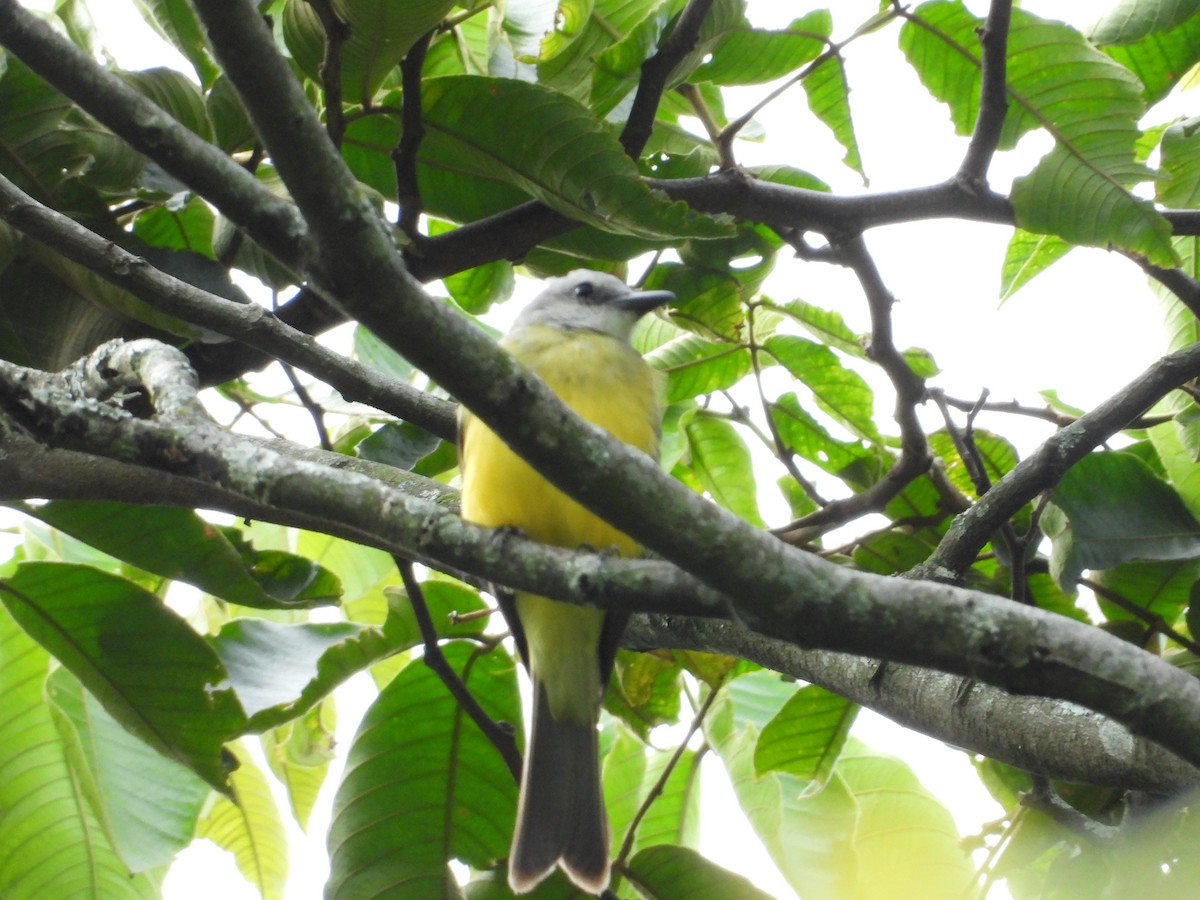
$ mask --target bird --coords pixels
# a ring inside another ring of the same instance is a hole
[[[507,877],[514,893],[528,893],[559,866],[576,886],[595,895],[604,892],[610,880],[610,838],[601,786],[597,734],[599,709],[627,616],[553,600],[530,593],[497,591],[498,601],[531,679],[532,707]],[[633,289],[612,274],[578,269],[547,282],[543,290],[518,315],[500,345],[539,377],[566,405],[619,440],[657,459],[662,419],[662,377],[631,346],[631,332],[640,318],[675,298],[670,291]],[[515,529],[544,544],[639,555],[639,544],[549,483],[468,410],[460,414],[461,513],[464,519],[485,527]]]

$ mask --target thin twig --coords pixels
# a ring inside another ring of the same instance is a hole
[[[286,363],[280,363],[281,367],[290,383],[299,402],[311,415],[321,448],[332,452],[333,446],[325,422],[325,412],[313,399],[311,395],[299,379],[294,368]]]
[[[1147,626],[1150,632],[1162,634],[1192,653],[1200,657],[1200,643],[1184,635],[1166,623],[1162,617],[1155,614],[1108,587],[1091,579],[1081,578],[1079,583],[1093,591],[1097,596],[1112,603],[1131,615]]]
[[[418,183],[417,164],[418,151],[424,136],[422,109],[422,70],[427,51],[434,32],[430,31],[421,36],[408,52],[401,64],[402,82],[402,133],[398,144],[391,152],[397,182],[398,226],[410,243],[410,249],[418,254],[422,238],[418,227],[423,205]]]
[[[411,561],[399,556],[392,556],[400,572],[424,645],[424,662],[442,681],[461,707],[495,747],[515,780],[520,781],[521,757],[516,744],[513,729],[497,723],[487,714],[459,676],[449,664],[441,649],[438,636],[420,585],[416,579]]]
[[[642,802],[627,828],[622,844],[614,862],[614,866],[623,865],[632,849],[638,828],[656,799],[663,793],[667,781],[684,754],[693,735],[698,731],[720,691],[711,690],[694,716],[686,734],[681,740],[660,775]]]
[[[350,26],[338,16],[329,0],[305,0],[318,16],[325,34],[323,57],[319,67],[325,102],[326,130],[333,145],[340,148],[345,129],[345,121],[342,106],[343,100],[341,78],[341,49],[351,36]]]

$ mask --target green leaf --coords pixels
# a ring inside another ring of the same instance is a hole
[[[704,725],[705,735],[725,766],[739,804],[763,845],[790,885],[802,896],[825,897],[855,897],[854,880],[856,861],[850,844],[856,818],[855,803],[840,778],[835,778],[812,799],[800,802],[806,783],[784,772],[769,772],[759,778],[754,767],[754,754],[760,727],[766,724],[797,689],[774,673],[762,672],[739,677],[723,689],[725,695],[717,699]]]
[[[1118,595],[1136,606],[1160,618],[1169,625],[1174,625],[1190,602],[1195,585],[1200,578],[1200,561],[1192,559],[1161,562],[1129,562],[1098,573],[1095,580],[1106,589]],[[1142,621],[1098,591],[1097,601],[1107,620],[1129,620]]]
[[[113,556],[168,579],[185,581],[228,602],[255,608],[274,609],[308,608],[337,603],[341,588],[333,574],[300,557],[275,551],[258,551],[239,537],[239,532],[210,524],[188,509],[105,502],[54,501],[43,505],[22,508],[29,514]]]
[[[159,754],[123,728],[75,678],[60,667],[50,675],[45,690],[75,773],[95,815],[101,821],[109,841],[131,873],[140,873],[170,864],[176,854],[192,841],[197,817],[211,789],[187,769]]]
[[[425,457],[437,447],[440,439],[421,427],[408,422],[384,423],[357,445],[357,453],[361,458],[383,463],[404,470],[411,470],[416,463]]]
[[[344,775],[335,798],[328,843],[332,871],[324,893],[330,899],[378,895],[402,885],[411,897],[454,895],[448,863],[455,858],[482,870],[507,854],[514,818],[517,786],[492,744],[479,732],[437,676],[423,664],[411,664],[397,675],[368,710],[349,750]],[[513,723],[520,734],[520,711],[513,660],[498,647],[484,654],[461,641],[444,645],[446,657],[493,720]]]
[[[12,55],[7,55],[5,68],[0,71],[0,171],[22,190],[41,202],[54,206],[57,193],[67,175],[77,171],[84,160],[83,150],[77,145],[71,132],[63,127],[71,103]]]
[[[0,606],[0,773],[0,809],[7,811],[0,819],[0,894],[8,900],[43,900],[50,897],[146,898],[159,897],[158,885],[146,875],[132,876],[110,845],[103,829],[94,816],[69,765],[44,690],[52,660]]]
[[[1007,75],[1009,107],[1000,140],[1002,150],[1014,146],[1020,136],[1034,127],[1045,127],[1057,142],[1030,174],[1015,181],[1012,198],[1019,225],[1028,231],[1055,234],[1072,243],[1106,247],[1113,244],[1143,254],[1159,265],[1174,266],[1177,261],[1169,239],[1169,226],[1148,202],[1132,195],[1127,187],[1148,178],[1149,172],[1134,159],[1139,120],[1144,110],[1140,82],[1126,69],[1090,46],[1080,34],[1062,23],[1045,22],[1019,9],[1012,14]],[[950,106],[957,133],[970,134],[978,111],[980,51],[976,31],[983,23],[957,3],[939,0],[921,5],[915,12],[929,27],[906,23],[901,30],[901,47],[929,90]]]
[[[785,445],[802,458],[819,466],[826,471],[846,481],[853,487],[861,489],[873,483],[882,473],[882,461],[878,453],[857,442],[846,442],[835,439],[814,417],[804,410],[795,394],[789,393],[780,396],[771,406],[771,418]]]
[[[540,85],[504,79],[466,76],[451,76],[427,80],[423,87],[424,129],[421,156],[423,165],[454,172],[457,178],[476,177],[507,183],[574,220],[604,231],[650,239],[667,239],[686,236],[715,237],[730,233],[729,227],[690,211],[684,204],[660,199],[643,184],[633,163],[610,132],[583,106]],[[526,141],[497,141],[496,134],[522,133]],[[570,146],[571,153],[560,152],[563,146]]]
[[[1095,44],[1125,44],[1137,41],[1152,33],[1169,31],[1200,11],[1200,3],[1195,0],[1120,0],[1099,19],[1087,35]]]
[[[968,854],[960,845],[960,838],[949,811],[919,782],[907,765],[892,757],[878,753],[851,738],[836,769],[854,800],[857,814],[852,844],[857,863],[856,895],[868,897],[963,897],[974,881],[974,870]]]
[[[668,844],[694,847],[699,841],[700,791],[700,761],[695,750],[684,750],[668,777],[660,793],[652,802],[638,829],[634,847],[635,852],[648,847]],[[666,766],[671,760],[671,754],[664,752],[651,756],[644,788],[647,793],[659,781]]]
[[[783,314],[800,324],[822,343],[855,358],[866,359],[865,337],[855,334],[846,323],[841,313],[817,307],[801,299],[796,299],[786,303],[780,304],[770,303],[768,308]]]
[[[779,334],[768,337],[763,348],[811,390],[819,406],[852,432],[869,440],[878,442],[882,440],[874,424],[874,400],[872,392],[861,376],[844,367],[830,348],[796,336]]]
[[[802,83],[807,95],[810,109],[830,130],[837,141],[846,150],[842,161],[846,166],[859,174],[865,183],[866,178],[852,121],[848,99],[850,90],[842,57],[835,54],[824,61],[805,77]]]
[[[438,24],[454,5],[454,0],[332,0],[333,12],[349,27],[349,39],[341,45],[341,88],[347,102],[367,105],[418,38]],[[324,53],[325,35],[318,16],[304,0],[288,0],[282,14],[282,33],[289,51],[306,75],[315,82],[321,83],[320,66]]]
[[[204,34],[193,10],[187,0],[134,0],[137,6],[148,23],[186,57],[193,66],[202,85],[208,88],[219,75],[219,69],[209,54]]]
[[[120,72],[121,79],[174,118],[179,123],[206,141],[211,140],[212,132],[203,97],[197,87],[182,73],[168,67],[158,67],[134,72]]]
[[[282,900],[288,872],[288,847],[286,833],[267,779],[240,743],[230,745],[239,766],[230,778],[232,798],[220,796],[199,822],[196,832],[197,838],[206,838],[233,854],[238,868],[245,879],[257,889],[263,900]]]
[[[749,450],[737,430],[729,421],[699,411],[685,420],[684,429],[688,442],[688,464],[708,494],[719,504],[758,528],[763,524],[758,508],[757,491]]]
[[[0,599],[23,628],[77,677],[121,725],[164,755],[185,765],[218,790],[224,790],[229,765],[221,750],[224,742],[239,734],[247,720],[232,690],[225,686],[226,673],[217,656],[196,632],[154,596],[128,581],[88,567],[57,563],[30,562],[18,565],[16,574],[0,584]]]
[[[1161,169],[1165,176],[1156,183],[1156,196],[1159,202],[1167,206],[1182,208],[1196,208],[1200,203],[1200,118],[1193,117],[1173,124],[1164,131],[1161,142]]]
[[[211,643],[248,718],[245,731],[258,732],[290,720],[304,712],[353,675],[389,654],[393,649],[380,631],[350,622],[285,625],[262,619],[239,618],[226,623]]]
[[[1200,59],[1200,17],[1191,16],[1167,32],[1155,31],[1132,43],[1103,46],[1104,52],[1136,74],[1144,87],[1144,96],[1147,103],[1154,104],[1163,99]]]
[[[157,247],[185,250],[213,259],[213,233],[215,226],[215,216],[211,208],[199,197],[190,196],[181,208],[170,205],[156,206],[139,213],[134,221],[134,234],[148,244]]]
[[[1108,569],[1132,560],[1182,560],[1200,556],[1200,525],[1174,490],[1154,475],[1150,468],[1137,456],[1120,452],[1094,452],[1075,463],[1055,488],[1041,525],[1054,544],[1051,560],[1052,573],[1065,590],[1070,590],[1085,569]]]
[[[310,815],[316,804],[331,762],[336,757],[336,720],[334,698],[330,696],[292,722],[264,733],[262,740],[263,750],[272,773],[285,788],[294,817],[301,828],[307,829]]]
[[[786,772],[806,781],[824,784],[830,776],[841,752],[858,709],[856,705],[816,685],[810,685],[796,691],[773,718],[762,729],[755,747],[754,758],[755,770],[760,775],[772,771]]]
[[[1006,250],[1001,272],[1000,299],[1002,303],[1010,298],[1035,277],[1043,272],[1073,249],[1071,245],[1056,235],[1031,233],[1020,228],[1015,228]]]
[[[832,17],[828,10],[816,10],[791,22],[786,29],[776,31],[748,28],[740,28],[725,34],[712,53],[712,58],[696,69],[689,78],[695,82],[709,81],[721,85],[746,85],[761,84],[782,78],[818,56],[827,46],[832,29]]]
[[[694,334],[682,334],[645,355],[647,362],[666,375],[665,402],[672,403],[731,387],[751,371],[750,352],[737,344],[708,341]]]
[[[657,845],[638,852],[629,862],[629,867],[640,894],[650,900],[670,900],[684,896],[698,900],[728,900],[733,897],[742,900],[770,900],[770,896],[757,888],[748,880],[709,861],[694,850],[679,846]]]

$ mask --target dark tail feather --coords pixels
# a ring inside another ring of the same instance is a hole
[[[600,780],[596,728],[579,722],[555,720],[551,715],[543,687],[534,682],[533,725],[525,757],[516,826],[509,867],[509,883],[514,892],[523,893],[532,889],[559,864],[579,888],[599,895],[609,882],[609,838]]]

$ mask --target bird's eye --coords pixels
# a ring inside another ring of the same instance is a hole
[[[575,286],[573,290],[574,295],[580,299],[587,300],[593,296],[595,288],[591,282],[585,281]]]

